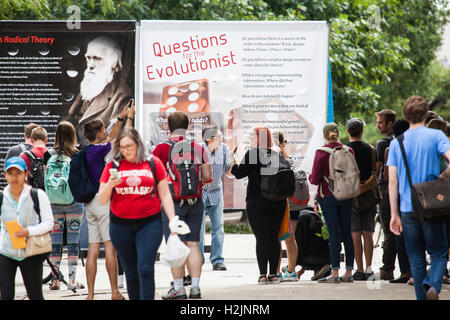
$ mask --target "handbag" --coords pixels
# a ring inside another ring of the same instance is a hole
[[[425,182],[412,184],[412,181],[409,167],[403,143],[404,138],[403,134],[397,138],[400,146],[411,191],[411,201],[414,213],[417,219],[420,221],[444,217],[450,214],[450,187],[447,182],[432,175],[428,176]],[[434,177],[435,180],[429,181],[429,177]]]
[[[369,179],[367,179],[364,183],[360,185],[360,189],[361,193],[354,199],[353,206],[352,210],[356,213],[361,213],[375,206],[381,202],[382,197],[377,185],[376,170],[376,153],[374,148],[370,145],[372,152],[372,174]]]
[[[290,225],[289,204],[287,198],[286,201],[286,206],[282,220],[278,235],[280,241],[282,241],[288,238],[291,234]]]
[[[27,245],[25,249],[26,257],[42,254],[48,253],[52,251],[52,244],[51,239],[50,232],[48,232],[43,234],[27,237],[26,241]],[[31,214],[31,192],[28,199],[27,227],[28,228]]]

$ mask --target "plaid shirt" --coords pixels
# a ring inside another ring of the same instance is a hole
[[[211,205],[217,205],[221,197],[223,197],[222,178],[225,173],[230,169],[231,165],[229,158],[230,151],[227,145],[223,143],[217,147],[213,154],[212,154],[204,141],[202,145],[208,154],[210,162],[212,177],[212,182],[204,186],[202,192],[202,197],[204,204],[208,198]]]

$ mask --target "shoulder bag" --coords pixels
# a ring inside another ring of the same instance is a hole
[[[31,236],[26,239],[27,246],[25,250],[26,252],[26,256],[28,257],[36,255],[48,253],[52,251],[52,244],[51,240],[50,231],[40,235]],[[32,193],[35,192],[34,196],[37,197],[37,189],[31,189],[28,201],[27,228],[29,225],[31,213],[31,203]],[[40,218],[40,214],[39,215]]]

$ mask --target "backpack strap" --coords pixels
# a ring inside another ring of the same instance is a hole
[[[31,161],[35,160],[36,159],[37,159],[36,155],[30,150],[25,150],[27,151],[23,152],[29,159]]]
[[[156,167],[153,156],[151,156],[148,162],[150,166],[155,182],[155,190],[157,185],[158,185],[159,181],[156,174]]]
[[[25,145],[26,144],[19,144],[19,146],[22,152],[26,152],[27,150],[27,149]]]
[[[38,193],[38,189],[34,188],[31,188],[30,193],[34,206],[34,208],[39,217],[39,221],[41,221],[40,208]]]

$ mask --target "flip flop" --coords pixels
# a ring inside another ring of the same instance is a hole
[[[319,278],[318,283],[339,283],[341,282],[341,278],[339,277],[325,277],[320,279]]]

